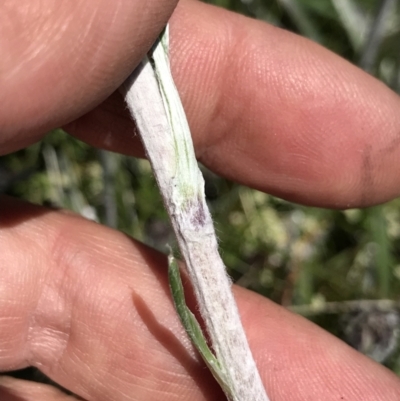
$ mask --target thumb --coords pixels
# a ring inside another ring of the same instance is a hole
[[[2,154],[16,150],[28,145],[39,139],[43,133],[50,129],[64,124],[80,116],[101,102],[118,87],[138,63],[168,20],[178,0],[119,0],[115,1],[99,0],[74,1],[61,2],[57,0],[21,0],[17,2],[5,0],[0,17],[0,53],[3,57],[0,72],[0,149]]]

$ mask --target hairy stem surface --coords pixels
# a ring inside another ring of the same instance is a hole
[[[233,401],[269,401],[266,394],[248,344],[240,319],[237,307],[231,291],[231,284],[220,256],[212,220],[205,200],[204,181],[196,160],[189,128],[181,102],[170,72],[168,57],[168,34],[167,29],[148,55],[122,87],[128,107],[136,123],[174,229],[195,292],[201,315],[205,322],[224,382],[229,386],[228,397]]]

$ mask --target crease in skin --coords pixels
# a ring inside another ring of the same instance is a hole
[[[48,365],[50,360],[58,364],[63,360],[70,343],[73,327],[71,323],[74,317],[74,306],[81,291],[87,292],[84,276],[84,268],[85,264],[78,249],[71,247],[66,239],[65,230],[69,230],[68,226],[74,223],[79,217],[74,214],[62,212],[53,212],[57,219],[52,219],[54,224],[61,217],[63,224],[50,232],[41,227],[36,236],[36,241],[40,244],[46,244],[40,248],[40,254],[36,256],[36,260],[43,260],[48,267],[41,272],[40,278],[36,281],[39,293],[30,312],[26,344],[27,353],[26,358],[29,364],[39,367]],[[75,269],[80,269],[81,280],[73,281]],[[46,253],[52,256],[46,258]]]
[[[64,393],[63,391],[49,384],[37,383],[30,381],[15,378],[7,376],[0,376],[0,399],[3,401],[71,401],[85,400]]]
[[[59,286],[58,280],[53,281],[55,272],[59,275],[59,268],[53,268],[46,272],[46,276],[41,283],[42,288],[35,307],[29,319],[29,327],[26,340],[28,353],[26,357],[28,364],[36,366],[46,366],[48,361],[52,360],[58,363],[63,357],[69,344],[71,327],[70,323],[72,317],[69,300],[65,296],[64,291]],[[63,275],[67,274],[65,271]],[[62,275],[60,279],[62,282]]]

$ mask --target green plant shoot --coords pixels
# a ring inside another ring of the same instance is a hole
[[[189,337],[197,350],[200,354],[209,369],[229,399],[233,398],[228,384],[226,381],[219,362],[209,347],[206,340],[199,323],[194,315],[187,306],[185,299],[184,290],[177,261],[172,255],[169,255],[168,260],[169,264],[169,268],[168,272],[169,276],[169,284],[175,308],[184,327]]]

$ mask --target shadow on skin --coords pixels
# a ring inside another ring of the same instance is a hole
[[[0,228],[10,228],[18,225],[32,219],[39,217],[48,213],[55,210],[60,210],[56,208],[43,207],[39,205],[28,204],[28,202],[19,200],[15,198],[4,195],[0,195],[0,210],[7,209],[7,213],[3,214],[1,218]]]
[[[0,386],[0,397],[2,401],[26,401],[26,398],[22,398],[22,397],[14,393],[15,392],[1,385]]]
[[[0,401],[15,401],[40,400],[69,401],[84,401],[84,399],[72,393],[68,394],[63,391],[57,386],[45,382],[46,380],[39,381],[27,380],[5,375],[0,375]]]
[[[146,304],[141,297],[134,293],[132,295],[133,303],[139,315],[149,331],[160,344],[172,355],[176,358],[196,384],[199,390],[203,395],[204,399],[214,400],[215,399],[224,400],[225,396],[208,369],[202,361],[199,355],[195,358],[191,355],[178,338],[174,334],[171,330],[163,326],[158,322],[150,308]]]
[[[154,249],[134,239],[131,239],[134,243],[137,250],[139,252],[150,268],[168,300],[173,308],[175,309],[173,304],[171,291],[169,287],[168,278],[168,265],[167,256],[159,251],[149,252],[149,249],[153,250]],[[211,341],[203,318],[200,313],[193,286],[191,282],[186,268],[182,268],[184,264],[183,262],[178,260],[178,265],[179,263],[182,283],[184,288],[185,300],[187,305],[198,321],[209,346],[212,349]],[[199,354],[199,361],[201,358]]]

